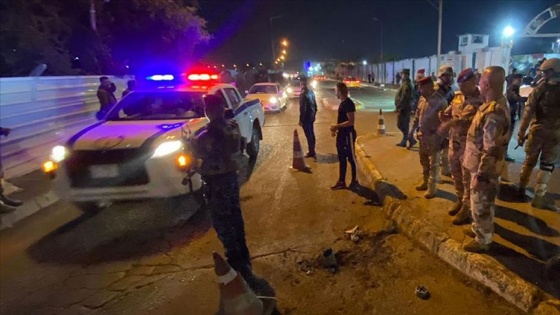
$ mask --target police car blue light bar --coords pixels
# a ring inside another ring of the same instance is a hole
[[[152,81],[172,81],[176,78],[172,75],[170,74],[166,74],[164,75],[154,75],[146,77],[147,80]]]

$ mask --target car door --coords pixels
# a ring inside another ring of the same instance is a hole
[[[239,109],[242,104],[242,100],[238,92],[233,88],[224,88],[223,90],[228,100],[232,106],[235,115],[234,118],[238,124],[240,129],[241,134],[246,140],[248,142],[250,141],[252,132],[252,118],[248,109]]]

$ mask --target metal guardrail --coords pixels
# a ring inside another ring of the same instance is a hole
[[[51,148],[55,145],[63,142],[78,130],[95,121],[95,114],[99,108],[96,94],[99,83],[99,76],[73,76],[71,77],[30,77],[0,78],[0,126],[13,129],[9,136],[0,140],[0,152],[7,178],[22,175],[40,168],[42,162],[48,157]],[[123,78],[111,77],[117,86],[116,96],[119,97],[121,92],[126,86],[127,77]]]

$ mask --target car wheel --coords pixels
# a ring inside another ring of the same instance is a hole
[[[260,135],[259,130],[255,127],[253,127],[251,141],[247,146],[247,153],[252,160],[256,160],[257,157],[260,149]]]

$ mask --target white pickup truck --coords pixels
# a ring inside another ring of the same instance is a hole
[[[188,148],[189,139],[204,130],[208,121],[204,114],[203,105],[203,96],[207,94],[217,95],[225,99],[230,113],[240,126],[241,133],[246,143],[246,152],[252,160],[257,158],[265,118],[260,100],[243,100],[236,88],[230,84],[210,84],[207,79],[199,84],[191,84],[135,90],[126,96],[107,112],[105,118],[73,135],[65,144],[54,147],[49,160],[43,164],[43,170],[52,178],[55,190],[61,198],[73,202],[84,211],[95,211],[114,201],[159,198],[167,198],[173,200],[199,190],[203,184],[200,174],[196,173],[196,162]]]

